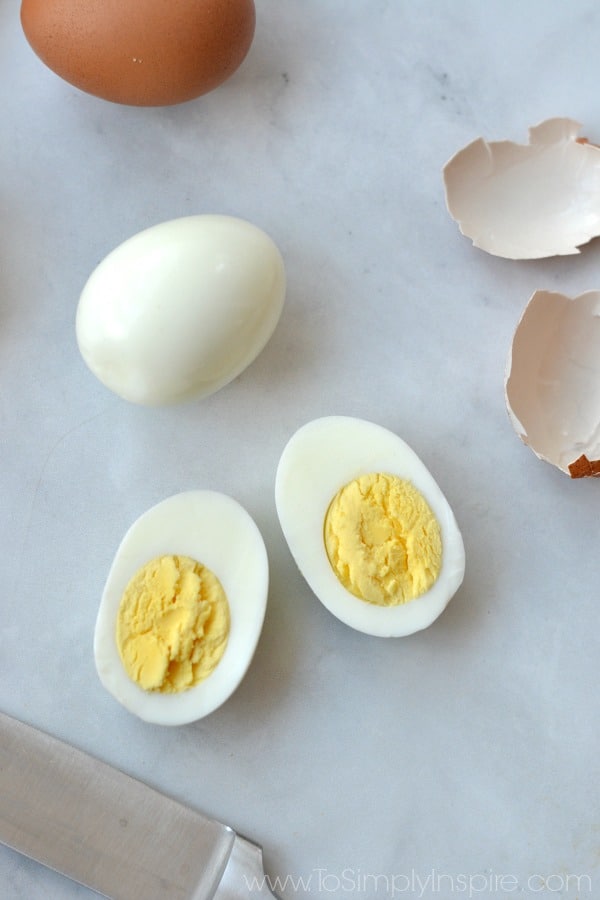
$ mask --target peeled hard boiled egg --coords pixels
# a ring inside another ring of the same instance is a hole
[[[247,221],[225,215],[197,215],[164,222],[132,236],[105,257],[92,273],[84,287],[77,307],[76,332],[79,348],[86,364],[103,384],[127,401],[154,406],[207,396],[233,380],[257,357],[271,336],[281,315],[285,294],[285,268],[279,249],[265,232]]]
[[[255,26],[255,9],[253,0],[132,0],[22,0],[21,19],[24,32],[34,51],[47,66],[67,81],[86,92],[114,102],[140,106],[169,105],[192,99],[215,88],[233,74],[246,56],[253,38]]]
[[[475,246],[497,256],[512,259],[530,259],[579,253],[578,247],[600,234],[600,149],[578,137],[580,124],[567,118],[553,118],[529,129],[529,143],[519,144],[508,141],[488,142],[480,137],[458,152],[444,167],[444,180],[448,210],[463,234],[470,238]]]
[[[402,637],[427,627],[440,615],[463,581],[465,565],[464,544],[453,513],[439,486],[413,450],[395,434],[378,425],[352,417],[334,416],[317,419],[301,427],[290,439],[281,456],[276,475],[276,507],[283,532],[298,567],[316,596],[330,612],[350,627],[374,636]]]
[[[102,684],[125,708],[147,722],[171,726],[192,722],[209,714],[226,701],[239,685],[251,663],[262,629],[268,593],[268,560],[262,536],[249,514],[234,499],[214,491],[196,490],[173,495],[149,509],[133,523],[123,538],[110,569],[99,607],[94,636],[95,665]],[[209,575],[196,598],[191,561]],[[218,602],[226,610],[205,602],[205,593],[216,585],[221,588]],[[169,583],[168,577],[175,571],[175,578]],[[174,569],[173,557],[180,568]]]

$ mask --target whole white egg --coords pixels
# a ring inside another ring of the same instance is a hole
[[[453,512],[437,483],[414,451],[398,436],[379,425],[352,417],[333,416],[317,419],[301,427],[290,439],[283,452],[277,469],[275,490],[277,511],[284,535],[297,565],[314,594],[333,615],[352,628],[374,636],[391,637],[405,636],[428,627],[440,615],[463,581],[465,568],[464,543]],[[365,601],[346,588],[332,567],[325,546],[324,525],[330,504],[340,489],[354,480],[372,473],[386,473],[409,482],[419,491],[437,520],[441,537],[441,567],[436,580],[426,592],[408,602],[386,606]]]
[[[105,584],[97,617],[94,636],[94,654],[97,673],[104,687],[129,711],[145,721],[166,726],[185,724],[206,716],[225,702],[240,684],[252,660],[261,632],[266,609],[269,576],[267,554],[262,537],[254,521],[241,505],[229,496],[213,491],[195,490],[174,495],[153,506],[138,518],[126,533],[116,553]],[[207,567],[220,581],[229,605],[230,627],[224,654],[208,677],[186,690],[174,693],[144,690],[128,675],[119,653],[116,634],[119,610],[124,592],[132,577],[149,561],[166,555],[187,556]]]
[[[134,235],[108,254],[91,274],[81,293],[76,314],[76,337],[84,362],[103,384],[125,400],[149,406],[169,404],[207,396],[233,380],[256,358],[272,335],[282,312],[286,286],[284,263],[277,247],[265,231],[242,219],[221,215],[196,215],[164,222]]]

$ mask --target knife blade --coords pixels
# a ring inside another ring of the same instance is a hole
[[[0,842],[113,900],[237,900],[275,897],[264,873],[261,847],[236,833],[233,829],[163,794],[128,775],[42,731],[0,712]]]

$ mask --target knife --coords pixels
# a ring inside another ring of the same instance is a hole
[[[25,723],[0,712],[0,842],[113,900],[235,900],[276,898],[264,873],[261,847],[217,821],[207,817],[85,753]]]

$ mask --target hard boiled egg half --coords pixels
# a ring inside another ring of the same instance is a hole
[[[147,722],[170,726],[188,723],[208,715],[228,699],[241,682],[253,658],[265,616],[268,587],[268,559],[262,536],[249,514],[231,497],[214,491],[196,490],[173,495],[149,509],[134,522],[123,538],[110,569],[98,612],[94,637],[95,664],[102,684],[125,708]]]
[[[386,637],[406,636],[429,626],[440,615],[463,581],[465,566],[464,544],[454,514],[439,486],[414,451],[395,434],[378,425],[352,417],[334,416],[317,419],[301,427],[290,439],[281,456],[276,476],[276,507],[284,535],[298,567],[316,596],[331,613],[350,627],[371,635]]]

